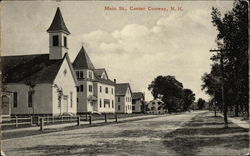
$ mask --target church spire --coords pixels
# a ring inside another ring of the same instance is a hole
[[[52,22],[50,26],[47,31],[48,32],[62,31],[68,35],[70,34],[70,33],[66,26],[64,21],[59,7],[58,6],[56,13]]]
[[[59,7],[58,7],[56,11],[56,13],[52,22],[48,30],[47,31],[49,34],[49,45],[50,59],[61,59],[64,57],[65,53],[68,53],[68,37],[70,34],[70,33],[66,26],[64,21]]]

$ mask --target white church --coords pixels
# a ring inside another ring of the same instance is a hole
[[[2,105],[2,115],[45,115],[60,115],[67,113],[79,114],[92,112],[107,113],[115,113],[115,82],[110,80],[105,69],[103,68],[96,69],[90,59],[83,46],[72,64],[68,55],[69,48],[68,45],[68,37],[70,33],[65,24],[59,6],[53,20],[47,31],[49,36],[49,54],[42,54],[10,56],[4,56],[0,57],[1,61],[1,70],[2,84],[1,90],[3,94],[1,96],[3,104]]]
[[[2,83],[1,91],[3,92],[2,97],[2,106],[3,104],[2,114],[5,115],[11,114],[12,115],[31,114],[36,115],[43,114],[54,115],[61,114],[68,112],[76,114],[77,112],[77,95],[76,88],[78,84],[68,53],[67,38],[70,33],[65,24],[59,8],[58,8],[51,24],[47,31],[49,36],[49,54],[42,54],[10,56],[1,56],[1,71]]]

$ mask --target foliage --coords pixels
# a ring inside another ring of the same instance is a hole
[[[191,89],[184,89],[184,102],[183,109],[184,111],[188,110],[188,109],[195,100],[195,95],[192,91]]]
[[[205,108],[205,105],[206,101],[201,98],[199,98],[197,102],[198,109],[200,110]]]
[[[240,107],[249,113],[248,106],[248,91],[249,87],[248,82],[249,81],[248,74],[249,69],[248,64],[248,6],[247,2],[240,0],[234,2],[234,6],[232,10],[226,13],[223,19],[220,12],[217,8],[212,8],[212,21],[213,25],[217,28],[218,34],[216,39],[217,45],[219,49],[225,49],[222,53],[223,58],[224,73],[223,77],[224,79],[225,101],[229,107],[235,107],[235,113],[236,117]],[[221,108],[221,75],[219,67],[218,60],[221,56],[221,54],[217,53],[211,59],[214,63],[210,73],[205,73],[202,77],[203,84],[202,85],[202,89],[208,94],[212,96],[213,100],[217,102]]]
[[[168,111],[172,112],[172,111],[176,112],[177,111],[184,111],[188,110],[188,108],[192,103],[195,99],[195,94],[189,89],[183,89],[183,87],[182,83],[177,80],[176,80],[174,76],[168,76],[159,76],[154,79],[148,87],[148,88],[151,92],[154,98],[158,98],[160,97],[165,104],[164,107],[164,109],[168,109]]]

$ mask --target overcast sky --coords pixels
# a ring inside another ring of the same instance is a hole
[[[2,55],[18,55],[48,53],[48,34],[46,31],[50,25],[55,14],[56,9],[59,4],[66,25],[71,33],[69,40],[69,53],[71,61],[73,62],[83,42],[86,50],[96,68],[106,68],[110,80],[116,78],[118,82],[129,82],[133,91],[141,91],[146,93],[146,99],[151,101],[152,97],[147,88],[148,84],[159,75],[173,75],[178,80],[183,83],[184,87],[192,89],[196,95],[196,100],[200,97],[208,99],[207,95],[201,91],[201,77],[203,73],[210,71],[210,55],[209,50],[216,47],[215,40],[217,33],[216,29],[211,22],[211,7],[214,6],[225,12],[232,8],[233,1],[180,1],[174,2],[132,1],[128,2],[78,1],[73,2],[69,1],[55,2],[49,1],[25,2],[9,1],[3,3],[1,20],[2,32]],[[182,11],[147,11],[147,7],[159,7],[168,8],[172,6],[175,7],[182,7]],[[123,7],[128,9],[127,11],[105,11],[104,6]],[[129,10],[130,6],[135,7],[145,7],[146,11],[133,11]]]

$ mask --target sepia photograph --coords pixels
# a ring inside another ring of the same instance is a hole
[[[4,0],[0,2],[1,27],[0,54],[0,93],[1,97],[0,138],[1,156],[121,156],[139,155],[152,156],[194,156],[198,155],[209,156],[250,156],[249,107],[249,0],[161,0],[157,1],[149,0],[112,0],[39,0],[35,1],[25,0],[16,1]]]

